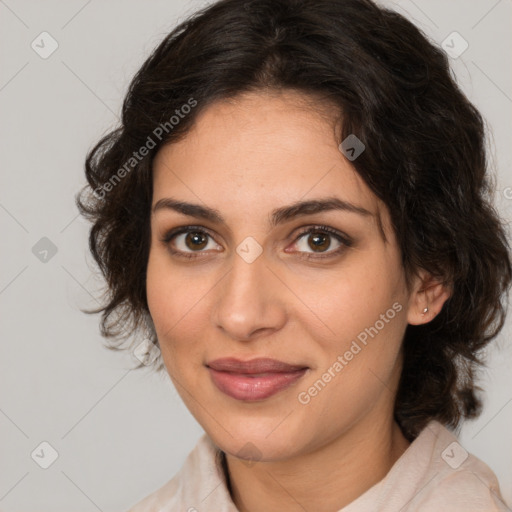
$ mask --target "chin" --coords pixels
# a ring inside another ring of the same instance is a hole
[[[287,423],[288,420],[282,421],[285,415],[278,418],[274,417],[256,418],[234,418],[223,422],[222,426],[215,424],[202,425],[206,432],[217,446],[223,451],[235,457],[249,461],[276,461],[288,458],[294,455],[301,444],[306,441],[303,437],[305,429]]]

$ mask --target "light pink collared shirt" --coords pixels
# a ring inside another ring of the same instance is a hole
[[[437,421],[431,421],[395,463],[384,478],[338,512],[512,512],[503,501],[496,476],[486,464],[465,450],[450,431]],[[129,512],[239,512],[230,496],[222,468],[218,463],[217,448],[205,433],[188,456],[180,471],[167,483],[137,503]]]

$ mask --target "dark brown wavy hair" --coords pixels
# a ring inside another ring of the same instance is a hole
[[[317,102],[337,106],[332,112],[343,126],[340,141],[354,133],[367,147],[352,165],[376,196],[387,204],[400,249],[407,281],[421,267],[454,290],[438,316],[424,325],[408,325],[403,339],[404,361],[394,414],[405,435],[412,440],[431,418],[457,429],[463,418],[477,417],[482,407],[475,382],[476,370],[484,363],[481,350],[502,330],[506,313],[504,305],[511,279],[510,251],[502,221],[491,202],[494,185],[488,172],[483,118],[454,81],[446,54],[406,18],[369,0],[221,0],[199,11],[178,25],[157,47],[134,76],[123,104],[121,125],[98,142],[87,154],[85,169],[88,185],[75,197],[80,213],[93,223],[89,236],[89,248],[107,283],[102,307],[86,313],[102,313],[101,330],[109,348],[120,350],[131,337],[131,349],[142,340],[132,336],[145,330],[145,336],[158,346],[146,299],[146,273],[150,242],[150,210],[152,198],[152,162],[159,148],[186,136],[198,114],[215,101],[258,90],[296,90]]]

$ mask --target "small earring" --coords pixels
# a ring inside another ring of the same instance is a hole
[[[429,309],[427,308],[429,307],[425,307],[422,313],[423,314],[427,313]]]

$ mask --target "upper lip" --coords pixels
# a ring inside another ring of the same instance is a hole
[[[214,370],[236,373],[254,374],[263,373],[286,373],[306,369],[306,366],[289,364],[278,360],[267,358],[258,358],[247,361],[243,361],[235,358],[222,358],[209,362],[206,366]]]

